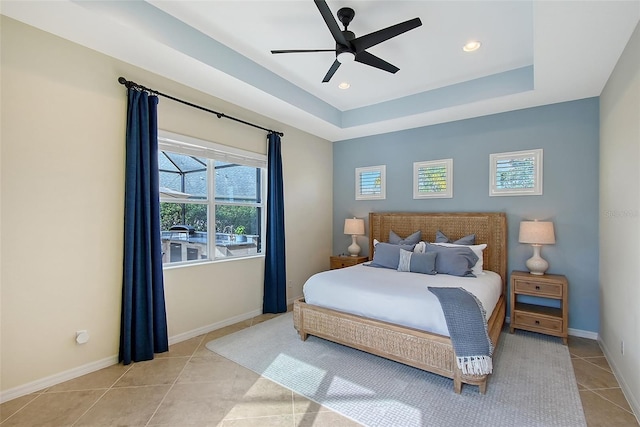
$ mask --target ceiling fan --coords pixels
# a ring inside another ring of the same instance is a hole
[[[337,17],[344,26],[345,30],[341,31],[325,0],[314,0],[317,7],[332,35],[336,43],[335,49],[315,49],[271,50],[271,54],[326,52],[336,52],[336,58],[324,78],[323,83],[329,82],[342,63],[355,61],[395,74],[399,68],[366,51],[367,48],[371,47],[422,25],[421,20],[416,18],[358,37],[352,32],[346,29],[356,14],[352,8],[344,7],[338,10]]]

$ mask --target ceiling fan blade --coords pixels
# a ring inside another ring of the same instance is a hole
[[[342,33],[339,27],[337,22],[328,6],[324,0],[314,0],[315,3],[322,16],[334,39],[337,43],[345,46],[349,46],[349,44]]]
[[[415,18],[386,28],[385,28],[351,40],[352,45],[357,53],[363,52],[366,49],[408,31],[418,27],[422,25],[420,18]]]
[[[324,83],[329,82],[332,77],[338,69],[341,63],[336,59],[322,81]]]
[[[355,57],[355,61],[386,71],[390,73],[394,74],[400,69],[376,56],[365,51],[358,53]]]
[[[299,50],[294,49],[292,50],[271,50],[271,53],[274,54],[296,53],[305,53],[324,52],[336,52],[336,49],[297,49]]]

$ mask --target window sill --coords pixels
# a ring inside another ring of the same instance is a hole
[[[256,254],[256,255],[233,257],[213,260],[195,261],[176,262],[163,265],[163,270],[170,270],[183,268],[190,267],[208,265],[228,262],[232,262],[244,260],[260,258],[264,258],[266,256],[263,254]]]

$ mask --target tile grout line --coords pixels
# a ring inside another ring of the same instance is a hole
[[[72,427],[76,425],[82,417],[88,413],[91,409],[95,407],[98,403],[113,387],[124,375],[130,371],[133,366],[133,364],[130,365],[112,384],[98,397],[92,405],[91,405],[72,423]]]
[[[0,425],[4,424],[5,422],[13,417],[33,402],[44,394],[45,393],[37,393],[37,395],[22,406],[12,414],[4,420],[0,421]]]
[[[203,334],[200,339],[200,341],[191,354],[183,367],[180,372],[176,377],[171,385],[161,400],[158,404],[156,408],[149,418],[145,425],[145,426],[149,426],[150,422],[157,413],[160,408],[165,401],[168,395],[173,389],[178,380],[185,370],[189,363],[193,358],[195,353],[198,349],[202,343],[206,335],[207,334]]]
[[[591,365],[596,367],[606,372],[613,374],[613,372],[609,370],[591,362],[585,358],[582,358],[582,360],[583,360]],[[606,356],[605,359],[606,361]],[[608,361],[607,362],[608,364]]]
[[[576,378],[576,383],[584,389],[582,390],[578,390],[579,392],[583,391],[587,391],[592,392],[602,399],[613,405],[618,408],[634,416],[636,415],[631,411],[631,412],[597,392],[597,390],[609,390],[620,389],[620,387],[605,387],[591,388],[579,383]],[[581,360],[606,372],[613,374],[612,372],[593,363],[588,360],[590,358],[599,358],[603,357],[608,363],[608,361],[605,355],[599,356],[580,356],[569,353],[573,358]]]
[[[601,398],[605,400],[619,408],[624,411],[631,414],[632,415],[636,415],[632,412],[634,411],[630,411],[614,402],[606,397],[597,392],[597,390],[603,390],[607,390],[605,389],[599,389],[595,390],[596,389],[591,390],[589,390],[593,392]]]

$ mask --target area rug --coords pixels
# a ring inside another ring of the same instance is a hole
[[[489,380],[486,395],[480,395],[476,386],[465,385],[461,395],[454,394],[452,380],[312,336],[302,342],[293,326],[292,313],[287,314],[207,343],[207,348],[281,385],[363,425],[372,427],[385,426],[402,427],[425,426],[586,426],[584,415],[568,350],[557,338],[519,331],[514,334],[503,333],[494,355],[494,372]]]

